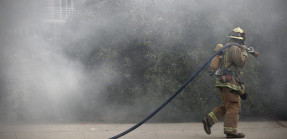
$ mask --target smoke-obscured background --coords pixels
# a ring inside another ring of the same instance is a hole
[[[228,35],[234,27],[240,26],[247,34],[246,44],[258,50],[262,54],[257,58],[250,56],[245,68],[243,78],[250,98],[242,102],[241,119],[274,119],[287,120],[287,100],[287,74],[286,70],[287,50],[285,40],[287,35],[286,4],[285,0],[255,0],[251,1],[247,0],[230,1],[226,0],[207,1],[183,0],[84,0],[74,1],[73,5],[77,11],[62,23],[45,23],[45,7],[48,1],[30,0],[0,0],[0,121],[5,122],[70,122],[85,121],[108,122],[135,122],[143,118],[152,111],[179,88],[206,59],[211,55],[216,44],[228,42]],[[218,92],[214,86],[215,78],[210,77],[207,68],[165,108],[151,120],[158,122],[174,122],[197,121],[215,106],[221,103]]]

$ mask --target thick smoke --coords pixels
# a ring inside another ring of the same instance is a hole
[[[87,121],[91,120],[102,121],[110,120],[115,121],[137,121],[152,110],[177,89],[212,52],[214,46],[218,43],[224,43],[228,40],[227,36],[234,27],[240,26],[247,32],[247,45],[252,46],[262,53],[257,60],[250,56],[245,77],[248,90],[251,94],[251,99],[246,102],[252,106],[242,106],[248,114],[252,113],[252,107],[261,108],[258,112],[267,118],[287,118],[284,100],[286,96],[286,72],[284,38],[287,34],[286,25],[286,2],[282,0],[270,1],[254,0],[230,1],[224,0],[212,1],[168,0],[164,1],[156,0],[104,0],[100,1],[82,0],[74,2],[75,7],[78,11],[63,24],[50,24],[43,22],[43,10],[46,3],[35,0],[18,1],[14,0],[5,0],[0,2],[0,46],[0,65],[0,92],[0,118],[4,121],[75,121],[80,120]],[[160,122],[162,118],[181,121],[198,119],[196,117],[206,112],[219,102],[213,86],[213,80],[205,72],[165,110],[155,119]],[[207,92],[200,94],[198,90],[203,91],[213,91],[208,97]],[[184,65],[177,65],[178,61],[183,61]],[[174,78],[174,74],[180,74],[180,78]],[[192,115],[193,111],[201,111],[196,114]],[[272,101],[277,102],[271,107]],[[166,70],[159,70],[165,66]],[[257,100],[267,98],[271,100]],[[147,84],[150,80],[151,84]]]
[[[68,57],[64,46],[62,46],[54,39],[59,39],[58,32],[54,29],[56,25],[51,25],[43,23],[43,14],[32,14],[35,12],[42,12],[45,4],[34,1],[26,1],[22,2],[14,1],[4,1],[2,6],[9,6],[4,8],[2,14],[4,22],[1,27],[3,31],[1,34],[1,106],[2,109],[1,114],[3,120],[14,121],[22,121],[31,120],[38,121],[45,120],[58,121],[72,120],[76,117],[82,117],[74,113],[81,113],[81,102],[85,102],[86,97],[92,96],[93,98],[97,98],[103,88],[117,76],[107,65],[96,69],[90,70],[86,69],[82,62]],[[93,101],[100,102],[101,99]],[[91,105],[97,105],[92,103]]]

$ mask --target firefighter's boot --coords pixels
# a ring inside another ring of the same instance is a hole
[[[203,118],[202,122],[203,122],[205,132],[209,135],[210,133],[211,135],[211,127],[218,122],[218,120],[215,114],[213,113],[215,112],[210,112],[207,116]]]
[[[226,137],[229,138],[244,138],[245,136],[246,135],[242,133],[239,133],[235,134],[226,134]]]
[[[205,117],[202,119],[203,127],[204,125],[204,130],[209,136],[211,133],[211,126],[212,126],[209,121],[207,117]]]

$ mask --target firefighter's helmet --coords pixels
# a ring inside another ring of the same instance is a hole
[[[233,30],[229,35],[229,37],[234,39],[245,40],[245,32],[239,27],[235,28]]]

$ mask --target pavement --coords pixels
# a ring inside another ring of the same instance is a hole
[[[106,139],[118,134],[134,125],[135,124],[111,124],[89,123],[80,123],[76,124],[29,124],[0,125],[0,139]],[[223,123],[219,123],[213,126],[211,135],[207,135],[204,131],[201,123],[148,123],[143,125],[131,132],[120,138],[123,139],[200,139],[225,138],[225,135],[223,133]],[[246,134],[246,139],[287,139],[287,121],[265,121],[263,122],[240,122],[239,124],[238,131]]]

